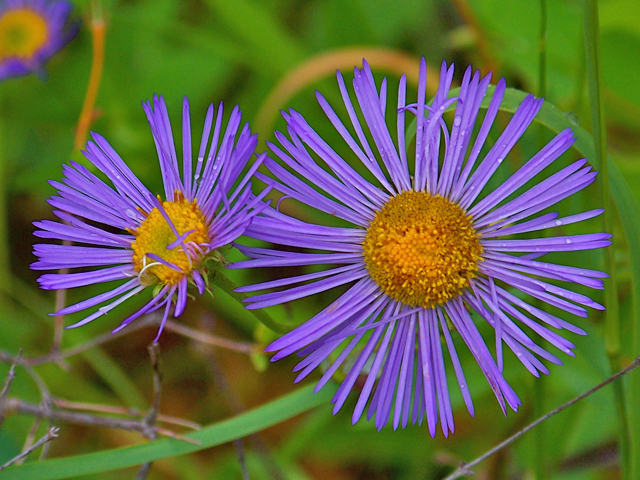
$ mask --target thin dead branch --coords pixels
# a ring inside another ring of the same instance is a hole
[[[560,406],[539,418],[474,460],[468,463],[462,461],[456,470],[442,480],[453,480],[465,476],[470,476],[474,474],[472,468],[509,445],[536,426],[552,417],[581,400],[587,397],[621,377],[640,366],[640,356],[629,365],[598,385]]]
[[[41,446],[45,445],[53,439],[58,437],[59,428],[55,427],[51,427],[44,436],[32,445],[26,449],[22,451],[19,455],[11,459],[0,467],[0,470],[4,469],[13,464],[17,463],[25,458],[32,452]]]

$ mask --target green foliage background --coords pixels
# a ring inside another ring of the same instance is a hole
[[[161,182],[155,149],[140,103],[157,93],[164,95],[176,129],[183,96],[189,96],[195,138],[199,134],[208,103],[223,101],[228,114],[237,103],[260,138],[260,150],[284,124],[276,112],[293,106],[329,140],[336,140],[312,93],[317,88],[336,106],[339,98],[333,75],[316,71],[315,59],[347,49],[390,49],[391,55],[373,70],[380,77],[389,76],[391,94],[408,56],[417,68],[420,55],[436,70],[443,59],[455,62],[458,81],[468,64],[506,78],[508,86],[539,93],[540,2],[530,1],[468,0],[265,0],[105,0],[100,3],[107,27],[104,69],[92,130],[104,135],[146,185],[160,193]],[[589,318],[575,321],[590,334],[569,339],[577,345],[575,358],[563,356],[564,366],[549,365],[551,375],[540,382],[512,358],[507,358],[504,374],[524,401],[520,411],[504,417],[471,355],[459,348],[477,413],[470,419],[456,388],[452,388],[457,433],[449,439],[430,437],[424,425],[394,432],[389,426],[379,433],[366,420],[351,426],[352,399],[337,416],[331,416],[331,389],[313,397],[308,386],[291,395],[295,358],[267,365],[266,356],[208,349],[170,331],[161,336],[163,383],[161,412],[211,426],[197,434],[208,448],[189,454],[185,442],[165,440],[132,450],[110,452],[115,448],[147,442],[134,433],[61,424],[61,436],[51,444],[50,457],[60,458],[38,471],[36,453],[21,467],[0,471],[0,478],[134,478],[137,464],[157,458],[149,479],[242,479],[231,439],[260,431],[244,442],[252,479],[440,479],[462,460],[469,461],[547,411],[593,386],[612,374],[605,350],[604,316],[595,311]],[[28,357],[46,353],[51,345],[53,295],[38,290],[32,270],[33,221],[52,217],[46,198],[55,192],[46,182],[61,177],[61,163],[83,159],[73,148],[75,129],[84,99],[92,60],[91,3],[76,0],[75,16],[84,20],[78,37],[49,63],[46,81],[31,76],[0,83],[0,185],[5,203],[0,205],[0,288],[0,350],[15,354],[21,348]],[[635,357],[632,275],[637,269],[620,217],[632,226],[640,221],[635,203],[640,193],[640,1],[608,0],[599,2],[601,65],[608,151],[625,179],[631,202],[614,219],[616,277],[619,293],[623,365]],[[479,478],[620,479],[617,443],[620,435],[612,389],[605,389],[548,421],[540,433],[530,434],[477,468]],[[68,370],[52,363],[35,367],[55,398],[147,410],[152,394],[150,365],[146,347],[155,335],[155,328],[146,328],[68,359]],[[559,119],[591,130],[581,1],[553,0],[547,4],[547,99],[570,116],[551,115],[545,126]],[[276,337],[224,293],[217,291],[214,300],[193,302],[180,321],[218,336],[265,344]],[[64,333],[63,347],[75,346],[113,328],[148,298],[144,294],[89,325]],[[12,415],[0,426],[0,465],[20,452],[34,419]],[[268,310],[278,321],[297,326],[340,294],[331,292]],[[505,179],[553,133],[543,126],[530,129],[495,180]],[[311,76],[301,89],[276,106],[268,101],[295,68]],[[560,205],[566,213],[601,206],[596,184]],[[10,393],[31,402],[41,401],[37,386],[20,368]],[[602,252],[576,252],[562,262],[604,269]],[[241,285],[272,273],[232,271],[230,276]],[[258,410],[229,424],[217,424],[231,416],[238,403]],[[599,218],[565,229],[570,234],[602,229]],[[68,303],[97,294],[104,286],[68,292]],[[576,150],[562,158],[557,169],[579,156]],[[604,302],[602,292],[590,292],[596,301]],[[10,366],[0,363],[0,380]],[[102,451],[102,457],[77,457]],[[348,79],[351,69],[339,64]],[[312,386],[317,374],[304,382]]]

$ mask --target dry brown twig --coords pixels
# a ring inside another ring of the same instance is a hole
[[[32,379],[40,391],[41,399],[40,405],[43,410],[47,412],[51,412],[52,406],[52,398],[49,390],[46,384],[40,375],[29,365],[25,365],[24,368],[27,373]],[[32,446],[41,423],[41,419],[37,419],[32,426],[24,444],[23,450],[27,450]],[[46,458],[49,450],[49,444],[47,441],[43,446],[40,458],[42,460]],[[52,422],[49,418],[48,420],[49,428],[53,427]],[[24,461],[25,457],[23,457],[16,463],[20,464]]]
[[[195,442],[179,434],[155,425],[156,421],[162,421],[198,430],[201,426],[195,423],[173,417],[164,416],[159,414],[160,390],[161,375],[158,364],[158,353],[157,348],[151,348],[154,373],[154,398],[152,406],[146,416],[142,419],[127,419],[96,415],[73,411],[78,409],[135,416],[140,416],[139,412],[122,408],[85,404],[80,404],[52,398],[42,380],[29,365],[24,366],[41,390],[44,401],[40,404],[29,403],[16,398],[6,397],[1,414],[10,413],[28,415],[40,419],[46,419],[52,421],[62,421],[73,424],[89,426],[98,426],[137,432],[149,439],[154,439],[161,435],[190,442]],[[67,408],[54,408],[62,406]]]
[[[152,440],[161,435],[191,443],[200,444],[197,440],[190,439],[179,434],[157,426],[156,421],[165,421],[195,429],[199,429],[200,425],[173,417],[163,416],[159,414],[162,375],[160,365],[159,344],[152,344],[149,349],[153,371],[153,402],[148,412],[142,419],[136,420],[94,415],[56,407],[65,406],[87,410],[128,415],[139,414],[135,411],[114,407],[76,403],[52,398],[41,378],[28,364],[23,365],[40,388],[43,400],[41,404],[34,404],[4,395],[0,410],[0,417],[6,413],[13,413],[30,415],[38,419],[31,431],[35,433],[41,419],[62,421],[73,424],[104,427],[138,432],[146,438]],[[32,445],[32,435],[28,436],[23,453],[11,460],[1,468],[20,462],[31,452],[41,446],[47,447],[49,441],[57,436],[57,429],[50,428],[48,434]],[[143,480],[148,476],[152,463],[146,463],[139,469],[136,479]],[[18,364],[20,359],[16,356],[13,363]],[[1,391],[8,391],[8,386]],[[10,384],[9,379],[4,385]]]
[[[2,389],[0,392],[0,406],[8,393],[12,382],[16,375],[15,368],[19,361],[22,353],[21,348],[18,353],[15,357],[11,365],[4,384]],[[1,416],[0,421],[1,423]]]
[[[29,358],[22,356],[15,356],[0,350],[0,362],[24,366],[29,365],[33,366],[48,363],[58,363],[62,360],[81,353],[95,347],[150,326],[155,326],[161,321],[161,314],[155,313],[145,316],[123,330],[114,334],[107,332],[79,345],[49,353],[40,356]],[[166,321],[165,329],[199,342],[245,354],[251,354],[255,352],[258,344],[237,341],[215,336],[203,331],[187,327],[171,320]]]
[[[22,451],[26,451],[31,449],[34,444],[36,437],[42,423],[42,419],[36,419],[31,426],[27,435],[25,439]],[[15,461],[15,465],[21,465],[27,457],[23,456]]]
[[[94,404],[78,402],[74,402],[57,398],[52,398],[53,404],[57,407],[71,410],[90,411],[111,414],[116,414],[133,417],[140,417],[141,413],[136,409],[107,405]],[[200,430],[202,425],[185,419],[161,414],[158,414],[156,421],[184,427],[195,430]]]
[[[40,440],[32,445],[34,438],[42,420],[52,421],[63,421],[72,424],[110,428],[137,432],[151,440],[160,436],[164,436],[195,444],[199,442],[167,429],[157,426],[157,421],[197,430],[202,426],[184,419],[159,414],[162,375],[160,368],[159,346],[153,343],[149,348],[153,372],[153,403],[147,414],[142,419],[139,411],[115,406],[100,405],[72,402],[52,397],[44,381],[32,367],[50,362],[65,366],[64,359],[76,355],[120,337],[159,323],[160,317],[156,313],[143,318],[123,331],[116,334],[105,333],[77,346],[65,349],[55,349],[44,355],[30,358],[26,358],[19,353],[15,355],[0,351],[0,362],[12,364],[8,375],[0,394],[0,423],[6,414],[20,414],[33,416],[36,420],[26,440],[24,450],[29,453],[40,446],[44,446],[42,456],[46,456],[49,441]],[[237,341],[214,336],[206,332],[188,327],[169,320],[166,329],[202,344],[227,349],[245,354],[252,354],[258,346],[254,343]],[[22,366],[36,384],[41,393],[42,401],[39,405],[7,396],[17,366]],[[143,480],[148,474],[152,464],[145,464],[140,469],[136,478]],[[81,410],[120,415],[139,418],[122,418],[84,413],[76,410]],[[21,462],[27,454],[11,460],[12,464]]]
[[[461,477],[474,475],[474,471],[470,470],[483,461],[501,450],[541,423],[590,395],[640,366],[640,355],[630,364],[598,385],[549,412],[528,425],[502,442],[475,459],[468,463],[462,461],[456,470],[442,480],[454,480]]]
[[[144,420],[144,421],[149,428],[154,428],[159,412],[161,393],[161,389],[162,375],[160,367],[160,348],[158,343],[152,343],[148,348],[151,360],[153,375],[153,399],[151,407]],[[150,438],[155,440],[156,436],[155,431]]]
[[[244,342],[218,337],[202,331],[188,327],[175,321],[168,319],[165,325],[165,329],[205,344],[228,349],[234,351],[250,355],[255,352],[259,346],[256,343]]]
[[[15,368],[19,361],[23,350],[20,349],[13,362],[7,374],[7,377],[3,386],[2,391],[0,391],[0,427],[4,421],[5,411],[5,402],[11,386],[11,384],[16,375]]]
[[[44,436],[35,443],[26,449],[22,451],[19,455],[11,459],[0,467],[0,470],[7,468],[7,467],[24,459],[28,455],[35,450],[41,446],[48,444],[53,439],[58,437],[59,428],[55,427],[51,427]]]
[[[160,366],[160,348],[158,343],[154,342],[148,348],[150,356],[153,373],[153,399],[151,407],[142,422],[150,431],[149,439],[153,440],[157,438],[157,431],[155,425],[159,412],[161,393],[161,388],[162,376]],[[147,462],[141,466],[134,480],[142,480],[146,479],[150,471],[153,462]]]
[[[11,414],[19,414],[28,415],[40,419],[45,419],[53,421],[61,421],[66,423],[78,425],[102,427],[137,432],[149,439],[154,435],[160,435],[178,439],[192,443],[197,441],[189,439],[179,434],[157,426],[149,427],[144,420],[134,419],[127,419],[94,415],[63,409],[46,409],[41,405],[27,402],[14,398],[7,398],[5,405],[4,412]],[[181,421],[180,424],[196,430],[195,426],[200,427],[199,425],[177,419]],[[159,414],[157,420],[162,421]],[[171,423],[178,424],[178,422],[173,421]],[[176,420],[173,416],[169,418]]]
[[[126,329],[115,334],[107,332],[77,346],[53,352],[48,353],[44,355],[30,358],[22,356],[16,362],[16,356],[14,356],[6,352],[0,351],[0,362],[11,363],[15,361],[17,365],[26,366],[34,366],[49,363],[57,363],[61,360],[81,353],[90,349],[126,335],[155,324],[160,320],[159,314],[150,314],[141,319]]]
[[[6,400],[5,407],[5,412],[9,414],[19,414],[31,416],[37,418],[63,422],[78,425],[103,427],[137,432],[147,437],[151,434],[143,421],[139,420],[125,419],[95,415],[59,409],[49,409],[45,408],[41,405],[27,402],[22,400],[10,397]]]

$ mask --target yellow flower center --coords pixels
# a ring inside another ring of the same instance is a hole
[[[37,12],[27,8],[22,8],[5,11],[5,13],[0,15],[0,61],[10,57],[18,57],[26,59],[30,59],[47,41],[49,34],[48,24],[45,18]]]
[[[468,285],[470,279],[477,275],[479,258],[483,251],[478,235],[472,225],[471,219],[459,206],[440,196],[423,192],[407,191],[394,197],[378,212],[368,228],[363,244],[365,262],[372,279],[391,297],[407,305],[428,308],[444,303],[460,294]]]
[[[154,208],[136,231],[132,232],[137,238],[132,245],[134,267],[137,272],[143,272],[140,279],[153,283],[156,279],[163,283],[175,284],[191,272],[194,268],[198,268],[201,264],[202,258],[201,252],[187,244],[192,242],[198,245],[209,242],[209,235],[206,225],[206,220],[196,203],[187,201],[178,193],[175,201],[165,201],[162,206],[180,236],[191,231],[182,244],[169,248],[178,239],[173,230],[158,208]],[[149,252],[179,267],[181,272],[166,266],[147,256]],[[185,250],[190,249],[197,254],[188,256]]]

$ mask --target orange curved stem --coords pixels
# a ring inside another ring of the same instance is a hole
[[[304,88],[322,78],[335,74],[336,70],[345,69],[350,69],[354,66],[362,63],[364,57],[373,69],[384,69],[399,75],[406,74],[408,83],[417,85],[419,73],[419,60],[414,56],[401,51],[387,48],[363,47],[353,47],[321,53],[306,60],[287,73],[270,93],[261,106],[256,118],[256,128],[261,139],[267,138],[278,112],[287,102]],[[439,81],[439,71],[427,67],[427,89],[431,95],[435,94]]]
[[[83,106],[79,119],[76,132],[74,144],[74,150],[79,150],[84,146],[94,115],[95,104],[102,76],[104,63],[105,41],[106,28],[99,2],[94,2],[92,10],[91,30],[93,42],[93,54],[91,72]]]

